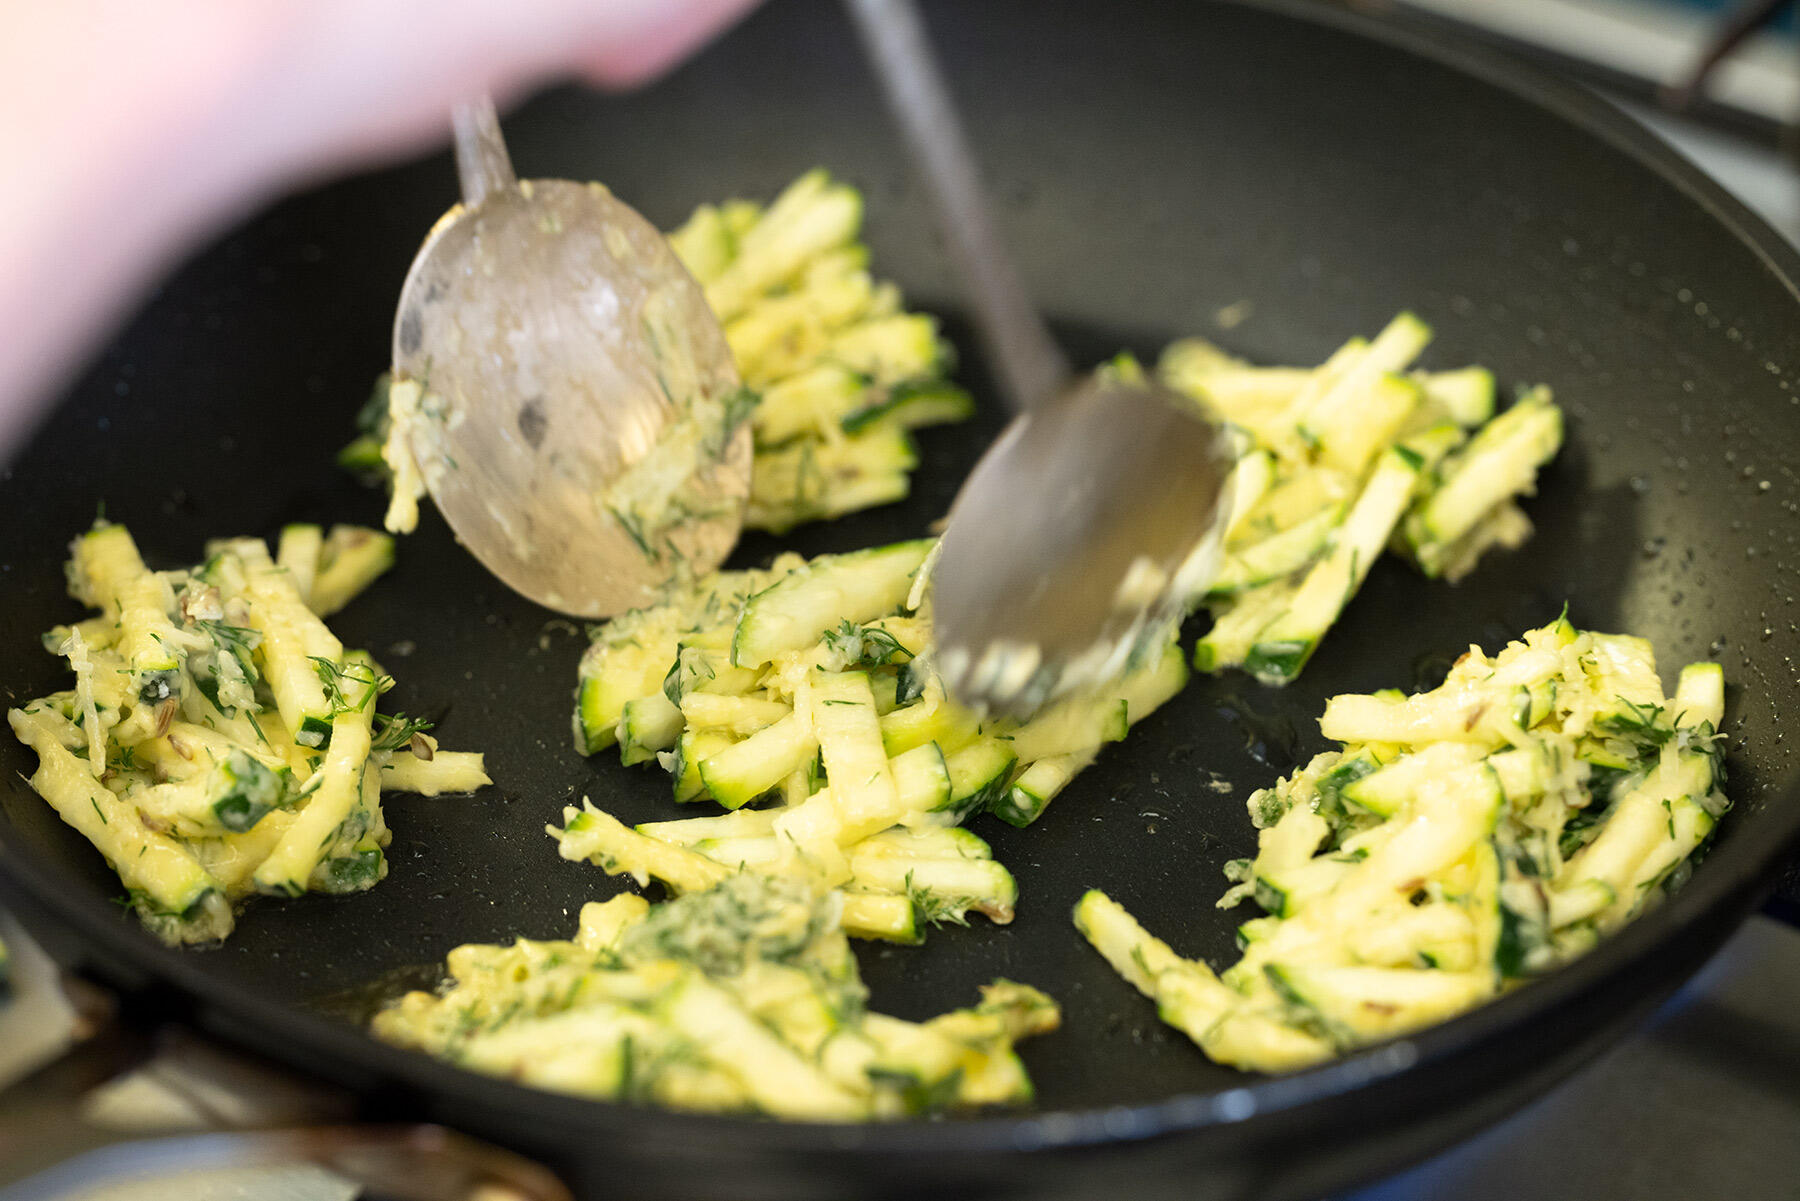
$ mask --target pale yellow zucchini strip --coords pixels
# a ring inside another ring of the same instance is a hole
[[[380,782],[383,791],[407,792],[429,797],[452,793],[469,793],[493,783],[485,770],[484,755],[480,752],[461,752],[435,751],[430,759],[423,759],[403,750],[395,753],[381,768]]]
[[[338,828],[362,799],[363,777],[369,755],[378,676],[371,662],[353,658],[339,675],[344,707],[332,717],[330,745],[321,768],[319,786],[275,849],[254,874],[254,884],[259,892],[296,896],[306,891],[307,883]]]
[[[106,858],[129,890],[147,896],[158,913],[183,914],[210,892],[219,891],[219,884],[182,844],[147,828],[135,809],[100,783],[82,762],[61,745],[52,729],[21,709],[8,711],[8,721],[17,737],[39,755],[39,767],[30,780],[31,785],[64,820],[89,840]]]
[[[270,560],[266,545],[251,538],[228,544],[244,563],[250,602],[249,622],[263,637],[256,652],[282,718],[298,745],[320,747],[334,731],[334,719],[316,661],[322,659],[336,666],[343,658],[343,645],[307,607],[290,574]]]

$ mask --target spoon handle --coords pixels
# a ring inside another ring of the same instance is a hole
[[[464,204],[470,208],[477,206],[489,195],[516,186],[516,180],[491,97],[482,96],[456,104],[452,114],[456,162]]]
[[[926,181],[940,232],[950,246],[952,261],[972,299],[978,332],[997,370],[1003,396],[1014,413],[1021,413],[1056,394],[1071,375],[1069,366],[1023,287],[1011,259],[997,235],[970,150],[913,0],[847,0],[847,8],[874,66],[914,164]]]

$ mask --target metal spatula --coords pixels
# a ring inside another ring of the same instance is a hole
[[[932,577],[936,665],[950,693],[970,707],[1024,717],[1055,694],[1120,674],[1141,642],[1178,617],[1215,573],[1228,507],[1224,484],[1234,459],[1228,437],[1189,400],[1155,383],[1093,377],[1074,380],[994,230],[972,158],[912,0],[846,0],[877,71],[972,302],[977,326],[1015,418],[974,469],[954,502]]]

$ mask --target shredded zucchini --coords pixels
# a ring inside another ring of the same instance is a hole
[[[970,396],[944,377],[953,360],[931,316],[903,312],[897,288],[870,276],[867,247],[859,239],[864,208],[859,192],[815,169],[793,182],[765,208],[751,201],[701,206],[670,238],[678,254],[702,284],[725,330],[745,384],[760,398],[751,417],[755,446],[747,527],[778,531],[905,498],[918,458],[906,431],[926,425],[965,420],[974,412]]]
[[[1094,947],[1214,1060],[1265,1072],[1292,1070],[1451,1017],[1575,956],[1652,905],[1685,876],[1686,866],[1728,808],[1720,758],[1723,682],[1719,665],[1701,662],[1683,669],[1674,696],[1665,696],[1647,641],[1577,630],[1561,618],[1490,656],[1472,646],[1437,689],[1418,694],[1343,695],[1331,699],[1320,724],[1342,745],[1247,801],[1260,835],[1257,857],[1232,864],[1223,907],[1252,897],[1267,915],[1239,927],[1240,961],[1219,975],[1156,941],[1102,892],[1090,892],[1076,907],[1075,924]]]
[[[385,875],[389,832],[379,801],[382,788],[432,793],[467,790],[488,783],[479,755],[437,752],[425,722],[376,713],[377,696],[394,683],[365,654],[345,650],[319,617],[344,605],[392,562],[392,540],[378,532],[350,527],[289,526],[275,555],[256,538],[215,542],[205,562],[187,570],[150,571],[125,526],[101,523],[74,542],[69,567],[70,593],[101,611],[101,617],[46,633],[45,646],[71,663],[75,688],[27,703],[7,714],[12,729],[40,758],[31,786],[102,853],[126,886],[128,903],[157,935],[171,943],[209,942],[230,934],[236,905],[254,893],[350,892],[368,888]]]
[[[1001,979],[983,989],[979,1005],[914,1023],[872,1012],[845,934],[853,923],[883,923],[880,912],[801,882],[754,873],[730,873],[703,889],[654,907],[629,894],[584,906],[575,940],[457,947],[448,958],[450,981],[437,993],[409,993],[373,1020],[377,1036],[484,1072],[579,1095],[697,1110],[752,1113],[798,1120],[849,1121],[1028,1103],[1031,1084],[1013,1048],[1018,1039],[1055,1029],[1061,1018],[1055,1003],[1033,988]]]
[[[1194,665],[1207,672],[1240,667],[1270,685],[1294,680],[1385,548],[1397,550],[1429,576],[1459,581],[1491,550],[1517,548],[1532,534],[1531,522],[1516,500],[1533,492],[1538,469],[1561,447],[1562,419],[1546,388],[1530,389],[1497,417],[1493,374],[1481,367],[1403,374],[1433,336],[1427,324],[1403,312],[1372,340],[1352,339],[1315,370],[1251,367],[1197,338],[1167,347],[1158,369],[1164,380],[1243,432],[1244,452],[1231,483],[1234,506],[1221,569],[1203,600],[1215,626],[1195,647]]]
[[[655,760],[672,774],[676,801],[713,800],[732,814],[626,827],[593,806],[567,809],[562,827],[549,827],[564,856],[690,893],[744,867],[844,891],[847,931],[856,936],[915,943],[929,925],[965,922],[970,912],[1009,922],[1017,902],[1017,882],[973,833],[950,829],[986,808],[1017,826],[1033,822],[1082,767],[1180,690],[1190,674],[1173,634],[1122,679],[1096,692],[1069,696],[1025,724],[984,720],[950,701],[930,664],[929,595],[920,585],[933,544],[917,540],[806,561],[789,556],[765,571],[716,574],[673,590],[665,604],[627,614],[598,629],[580,670],[575,718],[576,746],[587,754],[617,743],[627,764]]]

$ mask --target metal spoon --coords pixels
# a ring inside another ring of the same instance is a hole
[[[951,511],[932,576],[936,666],[951,694],[969,706],[1023,717],[1060,692],[1115,676],[1127,667],[1134,649],[1178,619],[1215,573],[1229,506],[1224,485],[1234,458],[1229,438],[1189,400],[1156,383],[1094,377],[1071,382],[1069,367],[1027,296],[993,226],[968,147],[912,0],[846,0],[932,201],[938,223],[974,305],[976,323],[1015,418],[967,479]]]
[[[406,424],[428,491],[459,539],[499,579],[537,603],[574,615],[598,618],[649,602],[673,574],[717,567],[736,541],[750,482],[751,433],[733,402],[740,385],[728,344],[702,292],[655,227],[597,183],[515,180],[492,103],[484,98],[455,111],[455,147],[463,198],[429,233],[405,280],[396,318],[392,355],[395,380],[417,380],[425,390],[419,418]],[[694,412],[711,422],[695,438]]]

